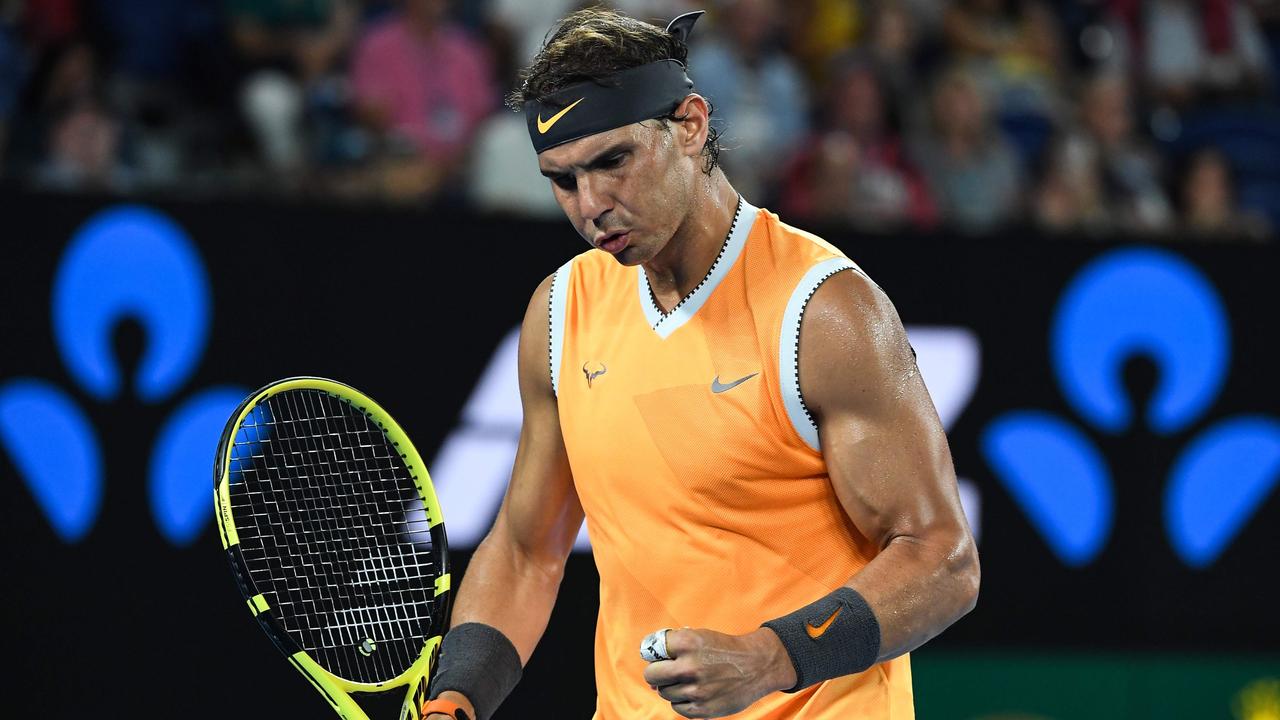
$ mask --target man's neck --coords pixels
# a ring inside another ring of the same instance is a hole
[[[656,301],[663,312],[669,312],[703,280],[725,244],[738,206],[738,194],[718,168],[697,192],[694,205],[671,239],[659,254],[643,265]]]

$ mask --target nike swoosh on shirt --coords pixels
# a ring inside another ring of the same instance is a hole
[[[722,393],[727,391],[758,375],[758,372],[738,379],[727,384],[723,384],[719,381],[718,374],[713,381],[711,388],[713,393]]]
[[[813,639],[817,639],[822,636],[840,613],[844,606],[838,606],[826,620],[819,625],[812,624],[812,622],[806,623],[806,633]]]
[[[540,134],[544,134],[550,130],[564,115],[585,99],[584,97],[567,106],[544,122],[539,112],[537,119],[537,127]]]

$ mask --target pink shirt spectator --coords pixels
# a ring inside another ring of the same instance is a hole
[[[386,115],[389,131],[407,137],[423,152],[442,161],[453,160],[465,150],[477,125],[493,107],[496,94],[487,51],[458,27],[444,24],[425,37],[400,16],[371,27],[360,39],[355,51],[352,69],[353,92],[357,103],[378,108]]]

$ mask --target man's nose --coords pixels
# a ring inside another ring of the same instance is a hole
[[[580,178],[578,182],[578,194],[579,210],[583,219],[592,223],[600,229],[602,217],[612,208],[612,200],[603,183],[587,174]]]

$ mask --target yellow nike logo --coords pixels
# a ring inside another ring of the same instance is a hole
[[[537,127],[540,134],[544,134],[550,130],[561,118],[583,100],[585,96],[564,108],[544,123],[539,112],[537,119]]]
[[[811,622],[806,624],[806,631],[811,638],[816,640],[822,636],[840,613],[844,606],[838,606],[835,610],[826,620],[819,625],[813,625]]]

